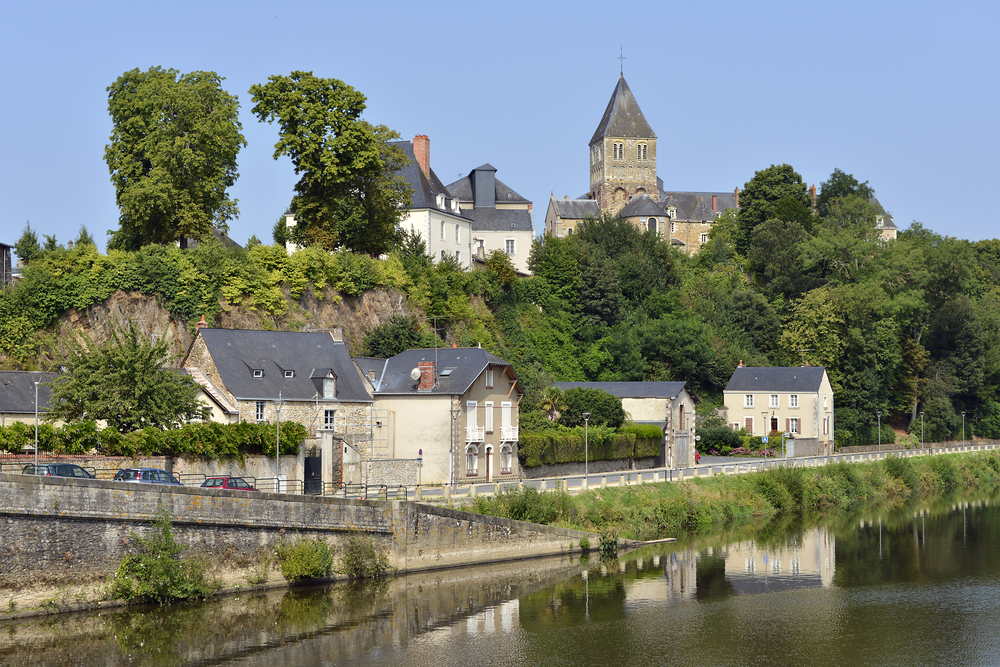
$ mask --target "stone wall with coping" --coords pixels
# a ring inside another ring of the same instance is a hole
[[[365,479],[370,480],[368,484],[381,484],[389,486],[416,486],[420,477],[420,472],[417,460],[413,459],[367,459],[362,464],[366,467]]]
[[[650,469],[657,467],[655,457],[645,457],[636,459],[607,460],[589,461],[586,467],[589,475],[632,470]],[[531,467],[521,467],[522,477],[528,479],[548,478],[577,475],[583,475],[585,470],[585,462],[573,462],[571,463],[547,464]]]

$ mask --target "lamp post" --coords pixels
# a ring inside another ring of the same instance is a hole
[[[581,413],[585,421],[585,485],[587,480],[589,477],[589,419],[592,413],[588,412]]]
[[[279,396],[276,405],[276,493],[280,493],[280,416],[282,404],[281,393],[279,390]]]
[[[453,408],[450,410],[452,418],[452,440],[449,455],[449,466],[450,470],[449,475],[449,482],[453,487],[455,483],[455,468],[454,457],[456,440],[459,432],[458,429],[458,422],[461,412],[461,408]]]
[[[879,410],[877,413],[878,421],[878,450],[881,454],[881,432],[880,419],[882,414]]]
[[[924,447],[924,418],[925,412],[921,410],[920,414],[921,418],[921,451]]]
[[[964,411],[960,414],[962,414],[963,423],[962,432],[963,436],[962,438],[963,446],[965,446],[965,420],[966,412]]]
[[[830,461],[830,457],[832,456],[833,446],[833,433],[831,417],[831,411],[827,410],[826,414],[827,445],[828,457],[828,464]]]
[[[36,467],[38,463],[38,393],[39,381],[34,381],[35,393],[35,431],[34,454],[34,463]]]

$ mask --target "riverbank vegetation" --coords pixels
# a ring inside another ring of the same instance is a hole
[[[572,496],[562,490],[542,493],[530,487],[509,490],[492,497],[477,497],[470,509],[478,513],[595,532],[617,530],[622,538],[644,541],[716,532],[794,512],[820,512],[835,508],[848,509],[865,503],[901,500],[916,494],[931,495],[961,489],[991,489],[1000,485],[1000,452],[993,451],[962,455],[956,454],[914,458],[892,457],[869,463],[840,463],[814,468],[777,468],[740,475],[694,479],[680,483],[668,483],[597,489]]]

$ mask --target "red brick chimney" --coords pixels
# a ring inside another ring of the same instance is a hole
[[[423,173],[426,178],[430,179],[429,156],[429,139],[427,135],[416,135],[413,140],[413,147],[415,158]]]
[[[809,194],[812,200],[812,205],[814,209],[816,207],[817,201],[816,187],[813,183],[808,189]]]
[[[418,386],[418,390],[428,390],[433,388],[435,383],[435,363],[432,361],[418,361],[418,367],[420,371],[420,378]]]
[[[717,205],[717,195],[713,194],[712,197],[712,207],[713,213],[717,213],[718,212]]]
[[[737,186],[734,190],[734,193],[735,205],[738,210],[739,207],[739,189]]]
[[[203,314],[200,321],[196,323],[196,329],[201,329],[206,328],[208,327],[208,323],[206,322],[205,315]]]

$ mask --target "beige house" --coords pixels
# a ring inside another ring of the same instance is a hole
[[[423,484],[447,484],[515,480],[519,479],[518,448],[519,403],[524,392],[510,364],[481,348],[411,349],[387,360],[379,372],[377,364],[360,364],[370,369],[373,376],[375,407],[386,419],[389,456],[396,459],[419,459],[421,464],[419,481]]]
[[[834,395],[825,368],[812,366],[790,367],[747,367],[740,365],[735,370],[724,392],[724,402],[731,427],[735,430],[744,428],[754,436],[769,436],[773,433],[789,433],[796,441],[796,455],[821,454],[832,451],[833,437]]]
[[[692,467],[695,463],[695,406],[699,401],[684,381],[670,382],[557,382],[552,385],[564,391],[573,388],[583,388],[598,389],[621,399],[623,408],[629,419],[637,423],[645,423],[657,425],[665,432],[658,464],[663,467],[676,468]]]

